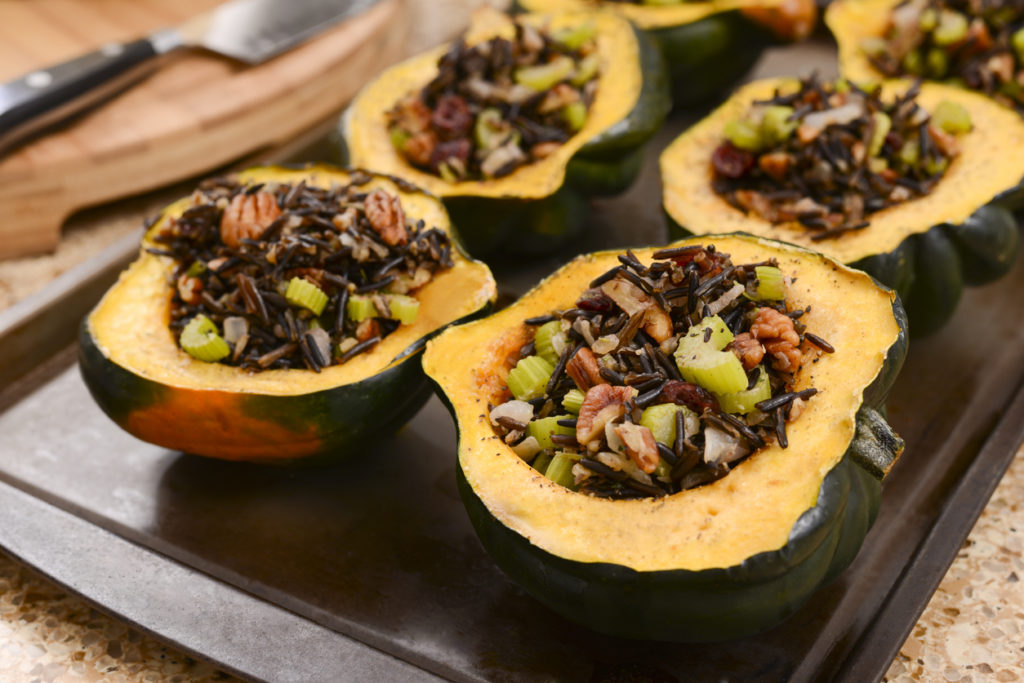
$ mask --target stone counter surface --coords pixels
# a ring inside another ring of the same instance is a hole
[[[886,676],[887,681],[1024,682],[1024,486],[1024,448],[1016,458]],[[234,679],[205,662],[197,661],[100,612],[0,553],[0,681],[34,681],[56,683],[91,681],[163,682],[226,681]],[[115,214],[96,209],[73,218],[59,250],[51,256],[0,263],[0,310],[27,296],[73,265],[91,257],[118,238],[137,229],[139,217],[165,204],[162,195],[121,202]],[[482,4],[482,0],[407,0],[416,15],[409,51],[421,49],[455,30],[470,6]]]

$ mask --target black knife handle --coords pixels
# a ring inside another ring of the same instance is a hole
[[[147,74],[155,65],[160,51],[149,38],[143,38],[132,42],[107,45],[96,51],[0,85],[0,154],[8,150],[36,134],[107,99]]]

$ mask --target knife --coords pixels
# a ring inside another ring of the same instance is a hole
[[[135,41],[108,44],[93,52],[0,85],[0,154],[44,130],[109,98],[154,70],[162,56],[183,48],[200,47],[251,65],[260,63],[289,49],[345,18],[355,15],[375,4],[379,0],[234,0],[195,17],[177,27],[164,29]]]

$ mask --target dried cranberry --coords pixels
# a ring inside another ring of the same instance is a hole
[[[612,310],[613,301],[598,288],[592,288],[585,291],[581,297],[576,302],[576,307],[584,310],[602,312]]]
[[[462,139],[451,140],[440,142],[436,145],[431,156],[430,167],[437,172],[441,163],[446,162],[454,158],[465,164],[469,157],[471,150],[471,143],[468,138],[460,138]]]
[[[439,99],[431,119],[434,128],[446,138],[458,138],[464,136],[468,131],[473,121],[467,103],[461,96],[453,94],[446,94]]]
[[[755,157],[751,152],[740,149],[725,141],[714,152],[712,158],[713,167],[718,174],[725,177],[737,179],[743,177],[754,167]]]
[[[666,401],[679,405],[683,405],[700,414],[706,409],[719,410],[719,404],[716,398],[700,386],[687,382],[673,380],[666,383],[659,396]]]

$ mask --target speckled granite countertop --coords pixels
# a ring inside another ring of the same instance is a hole
[[[888,681],[1006,682],[1024,680],[1024,536],[1024,448],[1018,454],[955,561],[886,675]],[[101,613],[0,553],[0,681],[38,681],[45,683],[92,681],[166,682],[225,681],[233,679],[209,664],[193,659]],[[163,204],[161,198],[146,197],[122,203],[123,218],[98,220],[95,211],[74,218],[56,255],[0,263],[0,310],[13,304],[71,266],[91,256],[110,243],[137,228],[137,217]],[[489,0],[408,0],[417,15],[411,48],[424,47],[450,32],[469,7]]]

